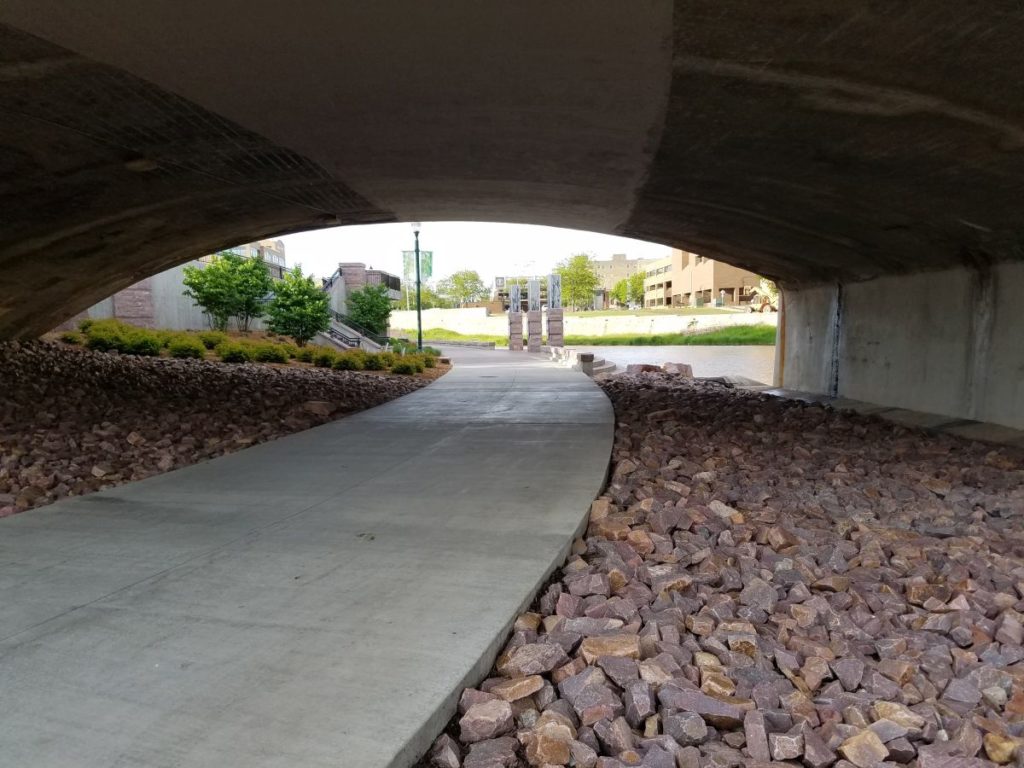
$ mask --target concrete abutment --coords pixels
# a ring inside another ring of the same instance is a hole
[[[818,393],[1024,429],[1024,343],[1020,338],[1020,298],[1024,293],[1024,263],[1008,262],[993,265],[884,277],[871,280],[786,290],[785,299],[780,381],[784,388]]]

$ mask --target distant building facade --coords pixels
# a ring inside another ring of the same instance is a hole
[[[496,277],[494,281],[494,290],[492,294],[493,303],[501,302],[502,311],[510,311],[510,290],[513,285],[520,285],[520,311],[524,312],[528,311],[528,282],[535,279],[539,282],[541,307],[547,307],[547,275],[542,276],[504,276]]]
[[[138,282],[97,303],[60,327],[69,328],[83,318],[102,319],[113,318],[142,327],[178,330],[202,329],[210,327],[209,318],[190,298],[184,295],[184,271],[187,266],[205,267],[214,258],[211,254],[169,269]],[[272,279],[281,280],[287,268],[284,242],[280,240],[263,240],[224,249],[247,258],[260,258],[265,262]],[[260,320],[252,323],[253,330],[263,328]]]
[[[245,258],[255,258],[262,259],[267,266],[272,278],[279,280],[283,278],[284,273],[287,269],[285,253],[285,243],[281,240],[262,240],[257,242],[245,244],[224,249],[220,252],[230,252]],[[212,259],[212,255],[201,257],[200,261],[208,263]]]
[[[389,298],[396,301],[402,298],[401,288],[402,282],[400,277],[382,270],[372,268],[361,262],[342,262],[332,275],[324,281],[323,286],[330,298],[330,308],[341,314],[347,314],[347,298],[350,293],[369,285],[386,285]]]
[[[647,263],[645,270],[645,290],[644,307],[649,308],[668,306],[713,306],[719,303],[724,306],[748,304],[753,297],[753,288],[759,284],[760,275],[705,257],[679,250],[674,248],[670,256]]]
[[[628,278],[637,272],[645,270],[649,260],[636,258],[630,260],[625,253],[613,254],[609,260],[593,259],[591,264],[600,281],[600,285],[606,292],[610,292],[618,282]]]

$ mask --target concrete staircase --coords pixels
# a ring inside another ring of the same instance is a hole
[[[545,347],[541,349],[542,353],[549,354],[553,360],[567,367],[584,372],[590,377],[594,377],[613,374],[617,371],[617,365],[602,358],[597,357],[592,353],[581,353],[574,349],[562,347]]]
[[[332,313],[330,326],[325,333],[319,334],[315,338],[315,342],[342,349],[362,349],[369,352],[378,352],[384,350],[384,345],[367,334],[342,321],[337,313]]]

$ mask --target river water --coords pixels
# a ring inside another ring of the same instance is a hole
[[[646,363],[660,365],[666,362],[678,362],[691,364],[695,376],[702,377],[730,376],[741,376],[772,385],[774,372],[775,346],[688,346],[585,346],[573,347],[581,352],[594,352],[596,356],[617,364],[622,371],[630,363]]]

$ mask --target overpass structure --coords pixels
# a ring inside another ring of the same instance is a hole
[[[696,251],[777,278],[785,289],[779,385],[1024,428],[1024,350],[1020,304],[1024,289],[1024,56],[1024,16],[1017,2],[807,0],[590,0],[299,2],[208,0],[92,0],[4,0],[0,16],[0,337],[34,336],[120,287],[194,256],[245,240],[319,227],[405,220],[488,220],[547,224],[630,236]]]

